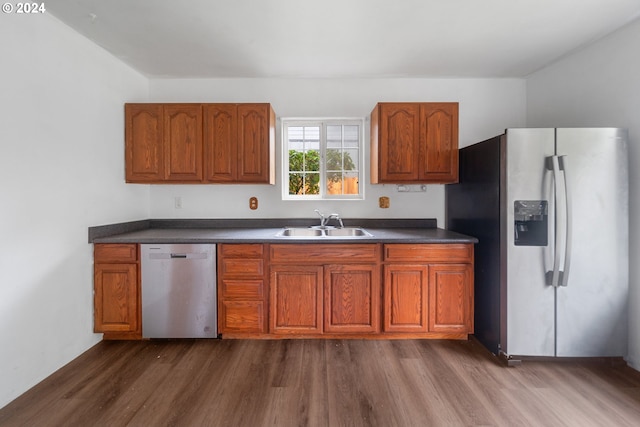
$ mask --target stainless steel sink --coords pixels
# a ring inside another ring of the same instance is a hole
[[[323,236],[323,231],[325,231],[321,229],[303,228],[286,228],[277,234],[278,237],[318,237]]]
[[[313,238],[347,238],[372,237],[372,234],[362,228],[358,227],[330,228],[304,227],[287,227],[277,233],[275,237],[306,238],[304,237]]]
[[[346,228],[337,228],[324,230],[327,236],[332,237],[360,237],[365,236],[367,237],[372,235],[363,229],[355,227],[348,227]]]

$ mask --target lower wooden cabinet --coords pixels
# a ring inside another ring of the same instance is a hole
[[[104,333],[104,339],[141,339],[142,334],[141,325],[141,311],[138,245],[134,244],[95,244],[94,249],[94,331]]]
[[[324,333],[380,333],[380,274],[378,265],[363,264],[345,265],[332,264],[324,266]]]
[[[473,271],[471,264],[436,264],[429,266],[429,298],[430,302],[429,321],[429,331],[433,332],[456,333],[473,333],[473,301],[471,287]]]
[[[428,325],[429,307],[429,267],[425,265],[385,265],[384,270],[384,311],[383,319],[385,332],[414,333],[425,333],[429,331]]]
[[[386,244],[384,248],[384,277],[383,332],[390,332],[428,334],[433,337],[450,338],[464,338],[473,332],[473,244]]]
[[[334,244],[312,245],[288,244],[286,245],[271,245],[270,304],[270,332],[279,335],[333,335],[374,334],[380,332],[380,272],[379,268],[380,244]]]
[[[242,337],[260,336],[269,337],[388,337],[443,338],[466,339],[473,331],[473,244],[300,244],[242,245],[219,245],[219,327],[222,335]]]
[[[330,264],[326,265],[275,265],[271,267],[271,320],[270,331],[275,334],[290,334],[294,335],[376,333],[380,332],[380,289],[379,270],[376,265],[362,264]]]
[[[218,333],[226,337],[338,337],[443,338],[466,339],[473,331],[473,244],[252,244],[219,244],[217,255],[218,279]],[[139,248],[137,244],[94,244],[94,331],[104,333],[104,339],[142,339],[140,271]]]
[[[218,249],[218,333],[231,335],[240,334],[263,334],[267,332],[266,307],[267,301],[265,279],[266,270],[265,265],[265,253],[263,244],[219,244]]]
[[[279,265],[271,267],[270,282],[270,320],[270,332],[277,334],[322,334],[323,318],[323,306],[322,301],[323,275],[321,266],[289,265],[284,266]]]

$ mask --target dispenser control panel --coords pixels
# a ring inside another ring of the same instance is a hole
[[[514,244],[517,246],[547,246],[548,242],[548,202],[545,200],[516,200],[514,203]]]

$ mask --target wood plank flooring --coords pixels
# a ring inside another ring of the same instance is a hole
[[[640,426],[640,374],[623,364],[584,362],[525,362],[519,367],[504,367],[475,341],[417,340],[154,340],[135,342],[103,341],[0,410],[0,426],[403,426]]]

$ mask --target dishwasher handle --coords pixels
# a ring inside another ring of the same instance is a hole
[[[152,260],[175,259],[207,259],[209,254],[205,253],[200,253],[196,252],[190,253],[176,253],[163,252],[159,253],[150,253],[148,258]]]

